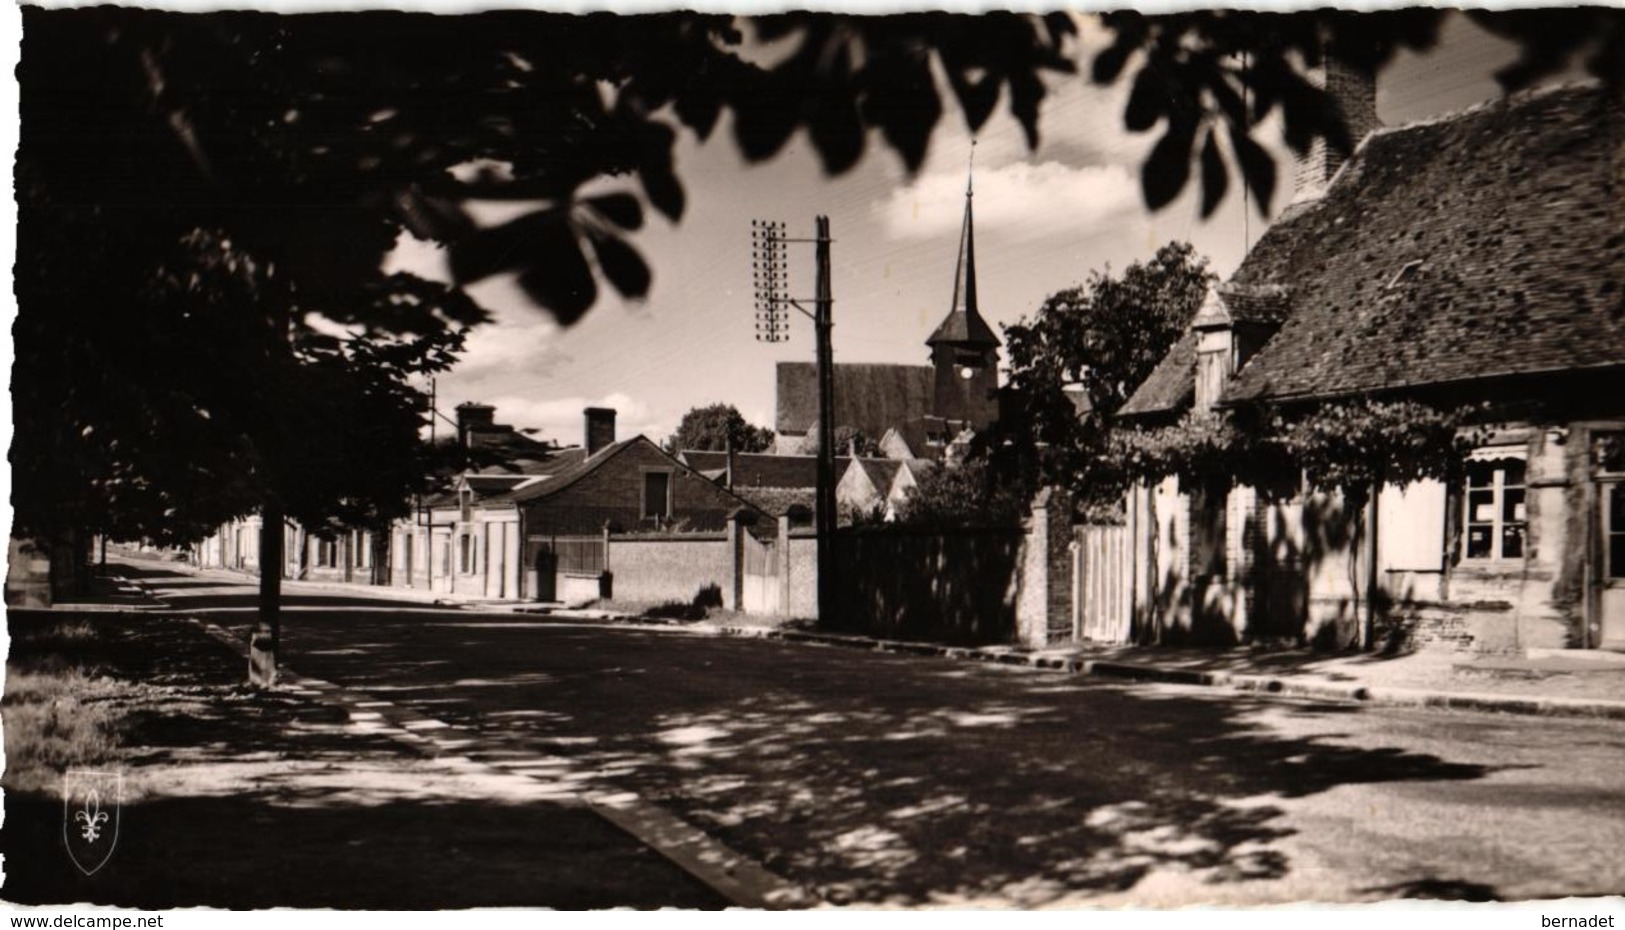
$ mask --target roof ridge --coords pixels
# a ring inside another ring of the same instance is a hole
[[[1566,92],[1599,89],[1603,84],[1598,78],[1580,78],[1550,83],[1506,93],[1449,111],[1418,118],[1391,126],[1380,125],[1369,131],[1351,153],[1357,153],[1369,139],[1454,122],[1498,108],[1523,106],[1547,97]]]

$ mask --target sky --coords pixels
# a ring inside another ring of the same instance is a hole
[[[606,287],[595,307],[574,328],[560,328],[504,279],[483,282],[472,290],[495,320],[473,332],[462,362],[436,379],[436,408],[449,418],[465,400],[494,404],[497,419],[567,445],[581,442],[583,407],[614,407],[621,439],[640,433],[661,442],[689,408],[720,402],[733,404],[754,424],[773,427],[775,363],[815,358],[811,322],[792,313],[788,342],[755,342],[749,220],[783,220],[791,236],[812,236],[815,215],[828,214],[832,230],[833,345],[836,362],[926,363],[925,340],[949,309],[973,136],[950,103],[921,170],[913,178],[875,135],[858,167],[835,179],[824,176],[804,138],[795,136],[776,159],[752,166],[737,152],[726,117],[705,143],[680,129],[675,164],[688,193],[688,208],[677,225],[650,211],[648,225],[632,238],[654,271],[647,299],[627,303]],[[1139,166],[1160,131],[1132,135],[1121,126],[1127,87],[1098,87],[1080,76],[1051,83],[1040,118],[1041,143],[1029,152],[1016,122],[1000,110],[975,136],[974,157],[976,259],[981,313],[996,330],[1035,313],[1047,295],[1083,282],[1092,270],[1120,270],[1174,239],[1190,240],[1222,276],[1231,273],[1269,220],[1243,199],[1237,182],[1209,221],[1200,221],[1195,183],[1167,208],[1149,213],[1140,195]],[[1498,95],[1491,73],[1514,55],[1511,47],[1455,16],[1437,47],[1424,56],[1405,54],[1378,77],[1378,116],[1389,126],[1439,115]],[[812,247],[791,245],[790,294],[802,298],[813,294]],[[395,259],[400,267],[443,275],[443,257],[408,240]],[[1290,200],[1290,171],[1284,171],[1272,210],[1278,212]],[[1097,29],[1083,21],[1085,54],[1102,43]]]

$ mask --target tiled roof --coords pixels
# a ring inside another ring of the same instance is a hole
[[[1290,292],[1287,286],[1279,284],[1253,285],[1240,284],[1233,281],[1217,287],[1218,294],[1233,321],[1240,323],[1264,323],[1277,324],[1285,320],[1290,312]]]
[[[801,507],[813,512],[816,505],[815,491],[812,487],[797,488],[742,487],[737,486],[733,490],[736,495],[762,511],[773,516],[778,516],[786,513],[793,507]]]
[[[892,427],[904,425],[919,419],[931,411],[934,389],[935,369],[924,365],[874,364],[836,364],[834,374],[835,426],[854,426],[876,440]],[[782,433],[805,433],[818,419],[818,392],[816,364],[781,361],[777,367],[777,430]]]
[[[1158,413],[1182,409],[1190,403],[1194,396],[1195,374],[1196,337],[1193,332],[1187,332],[1174,345],[1119,410],[1117,415],[1125,417]]]
[[[801,455],[780,455],[764,453],[735,453],[733,486],[736,493],[742,493],[747,488],[814,488],[816,483],[817,460],[815,456]],[[708,476],[726,473],[726,452],[690,450],[679,452],[679,458],[691,468]],[[835,470],[837,479],[847,466],[847,457],[837,457]]]
[[[1221,401],[1306,398],[1453,382],[1490,376],[1625,364],[1625,190],[1621,189],[1625,125],[1618,99],[1596,85],[1520,94],[1442,120],[1373,133],[1321,198],[1285,215],[1262,237],[1231,280],[1241,288],[1289,288],[1291,313],[1278,331],[1230,383]]]
[[[860,458],[858,462],[867,474],[871,482],[881,495],[888,493],[894,480],[903,463],[895,460],[880,458]]]
[[[470,474],[464,476],[463,481],[471,491],[481,496],[501,493],[512,489],[518,484],[528,479],[523,475],[486,475]]]
[[[584,456],[540,481],[521,487],[507,496],[516,502],[533,500],[551,495],[568,486],[594,470],[632,444],[639,442],[650,442],[644,437],[639,435],[604,447],[592,456]]]

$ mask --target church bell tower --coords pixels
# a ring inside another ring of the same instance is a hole
[[[947,316],[927,340],[935,372],[932,415],[945,421],[951,435],[966,427],[979,432],[998,419],[997,372],[999,339],[979,314],[974,253],[973,192],[968,178],[965,209],[951,307]]]

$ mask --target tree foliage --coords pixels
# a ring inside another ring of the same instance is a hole
[[[266,409],[244,382],[282,385],[307,373],[327,391],[358,389],[374,403],[412,399],[380,385],[340,384],[317,356],[361,349],[315,348],[322,321],[389,343],[397,335],[438,340],[485,317],[459,288],[502,273],[564,324],[580,319],[606,285],[631,298],[647,294],[653,274],[630,240],[651,210],[677,222],[688,200],[671,155],[679,130],[706,139],[725,121],[747,160],[768,160],[803,135],[830,175],[852,169],[873,137],[915,171],[951,108],[976,132],[1002,102],[1036,147],[1047,85],[1077,78],[1132,85],[1124,122],[1131,131],[1163,130],[1141,178],[1149,207],[1171,202],[1200,163],[1204,212],[1213,209],[1234,163],[1266,204],[1276,170],[1255,135],[1277,114],[1288,144],[1299,151],[1319,137],[1346,146],[1341,120],[1302,73],[1326,51],[1378,68],[1401,49],[1431,47],[1444,20],[1442,11],[1116,14],[1100,17],[1111,43],[1081,70],[1076,18],[1065,14],[850,16],[798,13],[744,19],[696,13],[570,16],[510,11],[451,17],[381,12],[289,16],[259,13],[180,14],[114,7],[42,10],[23,10],[19,142],[15,498],[22,527],[132,515],[130,529],[190,532],[242,503],[227,479],[253,454],[272,487],[264,447],[319,451]],[[1510,90],[1577,64],[1608,82],[1625,76],[1619,11],[1585,8],[1470,15],[1520,46],[1521,58],[1499,75]],[[176,258],[200,232],[255,268],[252,300],[201,325],[195,306],[210,277]],[[454,287],[379,272],[381,262],[403,233],[447,245]],[[256,334],[292,331],[301,367],[285,371],[216,345],[266,345]],[[409,342],[365,359],[386,362],[422,348],[423,365],[443,364],[442,351]],[[482,228],[470,208],[485,201],[517,207],[511,219]],[[151,290],[164,269],[170,270],[165,297]],[[303,425],[321,420],[315,409],[293,415]],[[213,378],[181,372],[201,362]]]
[[[717,403],[690,409],[682,418],[675,433],[667,440],[667,448],[674,452],[685,450],[720,451],[730,448],[737,452],[764,452],[773,445],[774,431],[749,424],[735,407],[729,404]]]
[[[924,472],[914,487],[910,488],[898,513],[898,522],[926,526],[955,527],[1008,526],[1019,522],[1025,511],[1027,499],[1020,489],[1001,481],[985,456],[974,456],[953,465],[943,465]]]
[[[1194,411],[1172,425],[1121,431],[1113,440],[1112,453],[1125,473],[1145,481],[1177,476],[1184,485],[1220,489],[1240,484],[1251,486],[1269,495],[1290,497],[1305,490],[1338,494],[1359,506],[1382,486],[1401,486],[1423,480],[1458,481],[1466,455],[1480,442],[1491,412],[1478,405],[1439,405],[1415,399],[1360,396],[1286,408]]]
[[[1124,114],[1125,127],[1138,133],[1163,128],[1142,169],[1142,188],[1146,206],[1156,210],[1170,203],[1190,182],[1193,166],[1200,172],[1202,215],[1210,215],[1227,192],[1232,164],[1239,169],[1261,211],[1267,214],[1278,176],[1277,167],[1255,137],[1265,122],[1277,117],[1286,144],[1301,155],[1319,138],[1344,153],[1355,143],[1333,99],[1305,73],[1332,55],[1350,66],[1376,74],[1402,50],[1427,51],[1437,43],[1448,10],[1409,8],[1383,11],[1319,10],[1286,14],[1214,10],[1156,15],[1127,11],[1102,14],[1101,23],[1112,37],[1111,45],[1094,58],[1089,72],[1096,83],[1130,82],[1131,90]],[[1625,15],[1615,8],[1583,7],[1563,10],[1469,11],[1476,25],[1519,45],[1519,58],[1495,73],[1503,89],[1511,93],[1575,66],[1617,87],[1625,80]]]
[[[1116,462],[1106,452],[1114,415],[1183,333],[1216,277],[1188,243],[1165,244],[1149,261],[1132,263],[1120,276],[1093,271],[1085,284],[1050,295],[1031,320],[1025,318],[1005,329],[1010,369],[1001,421],[988,445],[999,477],[1029,493],[1044,484],[1063,484],[1086,506],[1092,501],[1112,505],[1120,495],[1122,476]]]

